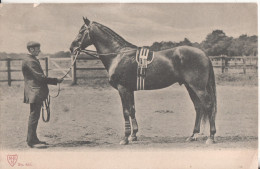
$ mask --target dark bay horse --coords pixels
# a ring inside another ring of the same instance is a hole
[[[205,53],[199,49],[187,46],[181,46],[175,48],[154,52],[154,57],[153,62],[148,65],[146,76],[145,89],[150,90],[165,88],[177,82],[181,85],[184,84],[194,105],[196,112],[195,126],[194,127],[193,134],[186,140],[191,141],[196,140],[200,131],[201,120],[204,116],[208,118],[210,126],[210,136],[205,143],[214,143],[214,136],[216,132],[215,121],[216,113],[217,109],[215,79],[212,63]],[[119,144],[127,144],[131,141],[136,141],[137,139],[136,133],[138,132],[138,127],[135,115],[134,91],[136,91],[137,77],[137,68],[136,55],[137,47],[123,39],[123,38],[107,27],[96,22],[90,22],[87,18],[83,18],[84,22],[76,38],[72,43],[70,49],[73,54],[78,50],[82,50],[91,45],[94,45],[96,49],[100,59],[104,65],[109,75],[109,83],[116,89],[117,89],[121,98],[125,123],[125,137]]]

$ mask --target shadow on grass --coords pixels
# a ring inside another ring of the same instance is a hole
[[[98,146],[100,144],[92,141],[70,141],[68,142],[64,142],[53,144],[51,144],[47,147],[53,148],[54,147],[80,147],[86,145],[90,147]]]
[[[156,136],[152,137],[148,137],[141,135],[142,136],[138,137],[138,142],[137,140],[136,144],[149,144],[154,143],[158,144],[165,143],[189,143],[185,140],[189,137],[160,137]],[[224,136],[226,137],[220,136],[216,136],[215,138],[216,144],[223,143],[231,143],[242,142],[257,141],[258,137],[254,136]],[[206,135],[202,135],[197,138],[197,141],[189,141],[192,142],[197,143],[201,143],[205,144],[206,141],[208,137]]]

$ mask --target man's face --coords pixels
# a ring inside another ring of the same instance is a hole
[[[41,52],[40,47],[31,47],[29,50],[30,53],[35,56],[38,56],[40,52]]]

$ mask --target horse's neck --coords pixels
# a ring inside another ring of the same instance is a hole
[[[119,52],[120,54],[120,50],[122,47],[118,45],[115,45],[115,43],[112,45],[113,42],[108,42],[106,43],[94,43],[94,45],[98,54],[99,54],[99,57],[102,62],[107,70],[109,70],[111,64],[113,60],[117,55]],[[104,42],[106,41],[101,41]]]
[[[107,70],[109,69],[114,58],[119,54],[121,49],[126,47],[125,44],[123,44],[110,37],[109,37],[106,35],[99,35],[95,37],[94,45],[98,54],[99,54],[100,59],[104,65]]]
[[[126,47],[126,43],[121,42],[118,40],[114,38],[109,35],[102,33],[96,33],[94,36],[94,41],[93,43],[96,49],[99,54],[116,53],[118,53],[122,48]]]
[[[112,31],[108,28],[103,29],[98,26],[93,26],[92,29],[91,34],[93,41],[93,43],[100,57],[100,58],[107,70],[109,69],[111,64],[113,60],[121,51],[122,50],[128,48],[136,48],[136,46],[126,41],[121,37],[114,32]]]
[[[108,42],[107,40],[107,43],[105,39],[104,41],[94,43],[94,45],[98,53],[102,55],[102,54],[105,55],[111,53],[117,53],[124,47],[120,45],[115,43],[116,42]]]

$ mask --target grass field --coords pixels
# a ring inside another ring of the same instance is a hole
[[[216,123],[217,130],[216,137],[216,144],[210,145],[205,144],[206,136],[210,133],[207,125],[205,129],[205,136],[194,142],[185,142],[186,138],[192,134],[195,118],[195,110],[187,92],[184,86],[180,86],[176,84],[164,89],[151,91],[141,91],[135,92],[135,97],[136,117],[139,125],[138,140],[126,146],[119,145],[119,142],[124,135],[124,122],[120,98],[117,91],[109,85],[106,71],[92,71],[88,72],[79,72],[80,76],[86,77],[78,80],[78,85],[71,85],[71,81],[66,81],[61,84],[61,91],[59,97],[51,100],[51,119],[49,123],[44,123],[40,118],[38,128],[38,135],[40,139],[49,143],[49,145],[40,149],[29,149],[26,144],[27,125],[29,114],[29,105],[23,103],[23,82],[12,82],[12,86],[8,87],[7,83],[0,83],[0,143],[2,152],[11,152],[15,153],[20,152],[31,152],[36,153],[68,152],[69,157],[73,151],[76,156],[81,152],[90,156],[87,160],[91,161],[93,152],[106,152],[117,151],[115,155],[119,155],[118,152],[126,153],[128,157],[132,155],[128,152],[137,152],[139,156],[141,151],[147,155],[151,156],[150,152],[156,152],[156,160],[159,157],[164,158],[165,152],[176,153],[172,156],[166,158],[178,163],[182,166],[192,163],[194,168],[196,166],[211,166],[214,168],[233,166],[230,168],[248,168],[249,165],[255,164],[256,159],[252,156],[257,153],[258,141],[258,79],[256,73],[241,74],[231,72],[223,74],[216,71],[217,94],[218,108]],[[55,86],[49,86],[51,95],[56,95],[58,88]],[[50,76],[56,77],[57,76],[63,76],[54,72],[50,72]],[[113,153],[106,160],[112,161]],[[18,77],[19,75],[21,79],[21,72],[16,72]],[[47,158],[46,163],[52,161]],[[187,166],[184,168],[191,168],[191,166]]]
[[[124,123],[120,99],[117,91],[109,86],[106,78],[91,78],[79,81],[79,85],[72,86],[67,82],[61,84],[61,92],[59,97],[52,100],[51,111],[52,109],[51,120],[47,125],[41,121],[38,129],[40,138],[51,143],[50,149],[92,148],[119,148],[118,144],[123,134],[123,129]],[[185,140],[192,132],[195,118],[195,111],[192,103],[184,86],[174,85],[164,89],[152,91],[143,91],[135,92],[137,118],[139,125],[138,142],[131,145],[134,148],[209,148],[204,143],[206,138],[203,138],[197,142],[191,143],[186,143]],[[256,77],[240,75],[235,77],[243,80],[234,80],[224,81],[229,78],[229,75],[217,75],[217,92],[218,104],[216,144],[210,148],[257,148],[257,88]],[[16,82],[10,87],[1,82],[1,144],[3,149],[25,149],[26,145],[25,141],[26,137],[27,123],[29,106],[22,103],[23,97],[23,82]],[[50,86],[50,94],[55,95],[58,87]]]

